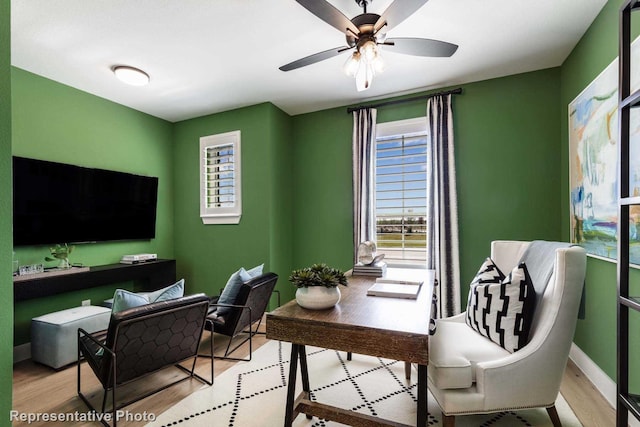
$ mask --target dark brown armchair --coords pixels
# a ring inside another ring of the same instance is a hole
[[[103,387],[102,413],[105,413],[108,393],[111,389],[111,419],[116,427],[116,411],[130,404],[149,396],[186,379],[195,378],[209,385],[213,385],[213,359],[211,363],[211,379],[208,380],[194,373],[200,343],[209,306],[209,298],[203,294],[198,294],[136,307],[112,314],[108,330],[90,334],[82,329],[78,329],[78,370],[77,393],[90,409],[97,411],[82,392],[80,361],[84,357]],[[172,365],[188,374],[179,379],[124,403],[117,403],[117,387]],[[181,363],[193,358],[190,369],[185,368]],[[103,419],[103,424],[110,425]]]
[[[233,360],[251,360],[252,352],[252,337],[257,333],[264,315],[278,279],[278,274],[268,272],[243,283],[237,296],[232,304],[218,304],[215,296],[212,300],[210,313],[205,324],[205,328],[213,332],[230,337],[224,355],[218,358]],[[249,341],[249,357],[244,359],[229,357],[230,354],[247,341]],[[248,335],[231,349],[232,341],[241,334]],[[219,315],[217,309],[221,307],[228,307],[223,315]]]

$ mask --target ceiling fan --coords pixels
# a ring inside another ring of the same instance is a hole
[[[307,66],[338,55],[343,52],[354,49],[354,51],[345,64],[344,69],[348,76],[355,77],[357,90],[360,91],[368,89],[376,72],[381,72],[384,65],[377,46],[384,46],[385,50],[409,55],[429,57],[448,57],[454,54],[458,47],[454,44],[442,41],[422,38],[385,38],[386,34],[380,32],[383,28],[388,31],[403,21],[425,4],[429,0],[396,0],[392,2],[382,15],[367,12],[367,6],[374,0],[355,0],[358,5],[363,8],[363,13],[350,20],[340,11],[325,0],[295,0],[316,16],[345,34],[347,45],[331,49],[308,56],[279,67],[283,71],[288,71]]]

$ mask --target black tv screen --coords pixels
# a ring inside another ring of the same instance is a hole
[[[15,246],[46,244],[94,242],[101,241],[153,239],[155,235],[158,178],[19,157],[13,156],[13,237]]]

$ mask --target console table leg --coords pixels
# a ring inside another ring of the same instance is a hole
[[[300,352],[300,345],[296,344],[292,344],[290,362],[289,378],[288,382],[286,408],[284,427],[291,427],[293,422],[294,416],[295,391],[298,359]]]
[[[428,419],[428,395],[427,372],[427,365],[418,365],[418,379],[417,386],[418,392],[417,415],[417,426],[422,427],[426,427]]]

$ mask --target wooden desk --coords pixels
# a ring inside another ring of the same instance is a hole
[[[308,310],[298,306],[294,300],[266,315],[266,338],[292,343],[291,357],[285,420],[285,427],[291,426],[294,419],[301,413],[352,425],[396,425],[400,424],[312,401],[308,398],[310,389],[307,368],[305,345],[394,359],[418,364],[418,399],[417,426],[427,426],[427,388],[428,334],[433,282],[433,271],[426,271],[426,280],[416,300],[395,298],[367,296],[366,292],[375,279],[359,276],[349,277],[349,287],[341,287],[342,299],[334,308],[327,310]],[[296,399],[295,390],[298,360],[300,361],[303,390]]]

